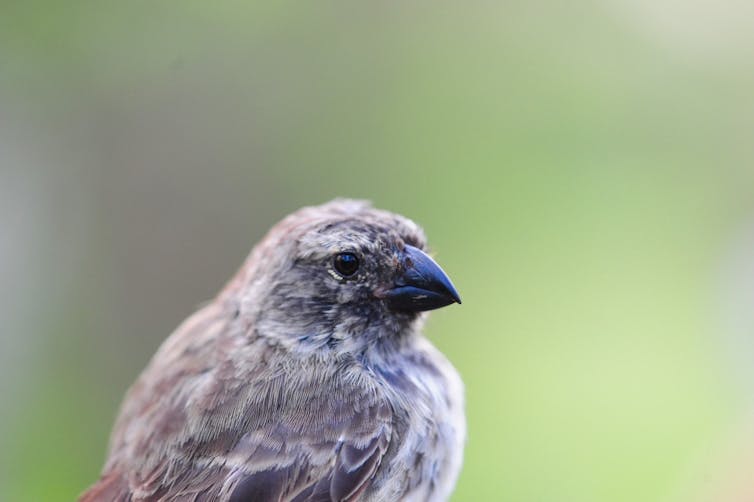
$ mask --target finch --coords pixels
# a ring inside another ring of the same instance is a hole
[[[427,311],[462,301],[449,278],[427,253],[424,232],[406,217],[376,209],[364,201],[337,199],[324,205],[302,208],[275,225],[251,253],[243,266],[213,301],[185,320],[160,348],[127,393],[112,432],[108,455],[99,480],[82,495],[80,501],[230,501],[234,502],[375,501],[443,501],[450,497],[461,467],[466,432],[462,381],[453,366],[421,333]]]

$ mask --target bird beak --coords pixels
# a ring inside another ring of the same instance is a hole
[[[390,307],[395,310],[414,312],[431,310],[446,306],[455,302],[460,304],[461,300],[450,279],[435,261],[429,256],[418,248],[406,244],[403,256],[403,270],[396,280],[394,287],[386,292],[384,297]]]

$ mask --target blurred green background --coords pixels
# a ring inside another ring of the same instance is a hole
[[[465,466],[453,500],[557,502],[754,500],[754,371],[754,167],[754,6],[745,2],[630,1],[570,2],[516,0],[509,2],[1,2],[0,7],[0,276],[3,280],[0,308],[0,501],[69,501],[97,477],[118,402],[154,350],[179,322],[223,285],[266,229],[291,210],[338,196],[366,198],[423,224],[440,261],[460,290],[465,304],[433,313],[426,332],[461,371],[467,386],[469,432]]]

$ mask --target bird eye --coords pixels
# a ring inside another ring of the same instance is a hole
[[[359,267],[359,261],[356,255],[352,253],[346,252],[337,254],[334,259],[334,266],[338,273],[339,273],[345,277],[354,275]]]

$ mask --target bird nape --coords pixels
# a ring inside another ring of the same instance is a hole
[[[440,501],[449,499],[461,467],[465,434],[462,380],[449,362],[421,333],[426,311],[462,301],[449,278],[427,253],[424,232],[408,218],[375,208],[365,201],[338,199],[323,205],[303,208],[277,223],[254,249],[237,274],[212,302],[188,318],[168,337],[126,395],[112,433],[109,452],[99,480],[81,496],[81,501],[398,501]]]

